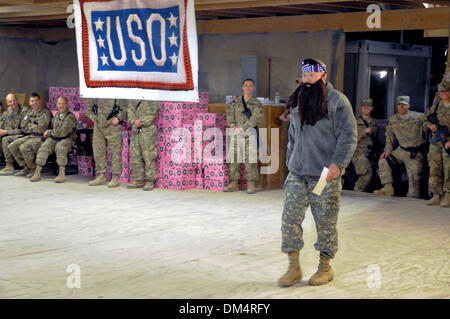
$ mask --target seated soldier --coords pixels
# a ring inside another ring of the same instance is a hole
[[[16,140],[22,137],[20,125],[22,120],[25,116],[28,111],[28,108],[17,103],[17,99],[15,94],[11,93],[6,96],[6,100],[9,107],[2,115],[0,118],[0,145],[2,149],[4,158],[6,163],[6,167],[0,171],[0,175],[6,176],[14,174],[14,159],[12,155],[8,150],[9,145]]]
[[[57,183],[63,183],[65,180],[65,168],[67,164],[67,154],[72,149],[75,132],[77,125],[77,119],[75,115],[68,110],[68,99],[62,96],[58,98],[57,103],[58,112],[54,115],[53,126],[51,129],[45,131],[43,135],[45,142],[40,147],[36,156],[36,168],[34,174],[30,180],[31,182],[35,182],[41,180],[41,171],[49,156],[55,151],[57,159],[57,163],[59,167],[59,175],[53,180]]]
[[[28,178],[32,176],[36,167],[35,160],[35,155],[39,149],[43,141],[43,134],[49,127],[52,116],[51,111],[41,105],[39,93],[32,93],[30,97],[30,105],[31,107],[22,120],[20,125],[23,137],[20,138],[8,145],[8,150],[22,169],[14,175],[17,176],[27,176]]]

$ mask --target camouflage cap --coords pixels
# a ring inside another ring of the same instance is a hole
[[[410,97],[408,96],[398,96],[396,100],[397,104],[406,104],[404,105],[410,104]]]
[[[363,99],[361,105],[362,106],[368,105],[369,106],[373,106],[373,99],[369,98],[367,99]]]
[[[443,81],[442,82],[438,84],[438,92],[450,91],[450,82],[445,80]]]

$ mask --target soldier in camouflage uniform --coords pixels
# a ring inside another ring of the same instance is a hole
[[[354,153],[357,143],[357,134],[356,123],[351,104],[347,98],[326,81],[327,75],[324,62],[308,59],[303,62],[302,73],[303,82],[288,99],[288,106],[291,111],[291,120],[289,130],[289,139],[286,157],[289,174],[284,184],[284,204],[282,218],[282,252],[288,254],[289,264],[287,272],[278,280],[278,284],[283,287],[290,286],[302,279],[302,274],[299,259],[299,252],[304,247],[302,224],[309,205],[316,225],[317,235],[316,250],[320,251],[320,258],[318,270],[309,280],[309,285],[323,285],[334,279],[334,273],[330,265],[330,260],[334,258],[338,249],[337,222],[342,187],[341,178]],[[327,183],[321,195],[316,195],[313,191],[325,166],[329,168],[326,178]]]
[[[72,148],[74,143],[75,131],[77,127],[77,119],[74,114],[68,111],[68,103],[67,98],[61,96],[58,98],[57,103],[58,112],[54,115],[53,125],[52,129],[45,131],[43,136],[46,140],[40,147],[36,156],[36,169],[34,174],[29,181],[34,182],[41,180],[41,171],[47,160],[49,155],[55,152],[57,159],[57,163],[59,167],[59,175],[53,180],[57,183],[61,183],[65,181],[65,168],[67,164],[67,154]]]
[[[8,146],[8,150],[13,156],[19,166],[23,167],[23,169],[15,174],[15,176],[25,176],[29,178],[33,175],[36,166],[35,161],[35,156],[43,142],[43,134],[49,127],[52,117],[51,111],[41,105],[39,94],[33,92],[30,97],[30,103],[31,109],[27,112],[20,125],[24,136],[14,141]]]
[[[89,99],[87,116],[94,122],[93,144],[95,167],[97,178],[88,183],[91,186],[105,185],[106,181],[105,177],[107,161],[107,145],[111,154],[112,166],[112,178],[107,187],[116,187],[120,185],[119,179],[122,172],[122,150],[123,144],[122,131],[122,127],[121,123],[126,119],[126,101],[122,100],[108,99]]]
[[[410,100],[409,96],[397,96],[397,103],[398,113],[391,117],[386,128],[386,140],[384,152],[380,157],[379,166],[381,183],[385,186],[383,188],[373,192],[377,195],[394,195],[392,171],[391,166],[399,164],[405,164],[409,180],[408,197],[420,198],[420,181],[423,165],[424,155],[422,150],[425,142],[423,127],[423,113],[413,111],[409,111],[410,104]],[[393,150],[395,138],[399,142],[399,147]]]
[[[6,167],[0,171],[0,175],[14,175],[14,159],[12,155],[8,150],[8,146],[14,141],[23,136],[21,133],[20,123],[25,116],[28,111],[28,108],[19,104],[18,103],[15,94],[11,93],[6,96],[6,100],[9,107],[2,115],[0,118],[0,145],[2,148],[6,164]]]
[[[428,160],[430,168],[429,185],[429,191],[433,193],[433,197],[427,202],[427,205],[440,205],[443,207],[450,207],[450,136],[443,140],[430,144],[430,148],[428,156]],[[431,138],[438,132],[438,126],[430,121],[429,115],[436,114],[439,126],[445,127],[450,131],[450,77],[448,80],[444,77],[443,81],[438,86],[439,97],[435,101],[430,109],[425,115],[423,121],[424,128],[425,130],[429,129],[432,133]],[[443,197],[442,204],[441,201],[441,197]]]
[[[158,101],[132,101],[128,105],[128,117],[130,125],[132,129],[132,133],[130,145],[130,159],[135,178],[135,183],[129,184],[126,188],[133,189],[142,187],[144,191],[148,191],[154,188],[154,183],[158,176],[158,172],[156,163],[157,151],[157,130],[155,122],[160,106]]]
[[[233,131],[234,135],[231,135],[230,148],[234,151],[226,156],[232,157],[230,167],[231,184],[224,189],[225,193],[239,190],[238,182],[240,178],[240,162],[238,162],[239,156],[236,158],[239,152],[242,156],[239,157],[244,159],[248,184],[247,193],[252,194],[256,192],[255,185],[255,181],[259,180],[259,176],[257,158],[257,136],[255,127],[264,116],[261,102],[253,96],[255,88],[255,82],[251,79],[244,80],[242,89],[244,94],[235,99],[231,104],[227,106],[227,122],[229,126]]]
[[[356,173],[359,177],[354,187],[354,191],[364,192],[372,179],[372,166],[369,157],[371,150],[374,146],[374,136],[376,136],[378,129],[375,119],[370,116],[373,109],[373,99],[366,99],[362,101],[361,107],[362,115],[357,119],[358,139],[357,147],[352,159],[352,162],[355,168]]]

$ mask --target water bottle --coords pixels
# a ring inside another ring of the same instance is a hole
[[[276,104],[280,104],[280,95],[277,91],[275,94],[274,103]]]

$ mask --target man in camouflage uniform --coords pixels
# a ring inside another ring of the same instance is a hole
[[[379,166],[381,183],[385,186],[383,188],[373,192],[377,195],[394,195],[392,171],[391,166],[399,164],[405,164],[409,180],[408,197],[420,198],[420,181],[423,165],[424,156],[422,150],[425,142],[423,127],[423,113],[413,111],[409,111],[410,105],[410,100],[409,96],[397,96],[397,103],[398,113],[391,117],[386,128],[386,140],[384,152],[380,155]],[[399,147],[393,150],[395,138],[399,142]]]
[[[429,185],[429,191],[433,193],[433,197],[427,202],[427,205],[440,205],[443,207],[450,207],[450,136],[443,140],[430,144],[430,148],[428,156],[428,160],[430,168]],[[429,129],[432,133],[431,138],[438,132],[438,126],[430,121],[429,115],[436,114],[439,126],[445,127],[450,131],[450,77],[448,80],[444,77],[443,81],[438,86],[439,97],[435,101],[430,109],[425,115],[423,121],[424,128],[425,130]],[[443,199],[441,204],[441,195]]]
[[[25,115],[28,111],[28,108],[17,103],[17,99],[15,94],[11,93],[6,96],[6,101],[9,107],[2,115],[0,118],[0,145],[2,149],[6,164],[6,167],[0,171],[0,175],[14,175],[14,158],[8,150],[8,146],[14,141],[23,136],[21,132],[20,124]]]
[[[253,79],[244,80],[242,89],[244,94],[235,99],[231,104],[227,106],[227,122],[234,134],[231,135],[230,148],[234,151],[226,156],[231,156],[230,172],[231,182],[223,191],[228,192],[239,191],[238,182],[240,178],[240,165],[238,151],[242,156],[240,158],[244,157],[246,172],[248,183],[247,193],[252,194],[256,192],[255,185],[255,181],[259,180],[259,176],[257,158],[257,141],[258,137],[255,128],[264,115],[261,102],[253,96],[255,88],[255,83]]]
[[[289,174],[284,184],[284,205],[282,219],[282,252],[288,254],[289,264],[287,272],[278,280],[278,284],[283,287],[290,286],[302,279],[302,274],[299,259],[299,252],[304,247],[302,223],[305,217],[306,210],[310,205],[316,226],[317,234],[316,250],[320,251],[320,259],[317,272],[309,280],[310,285],[323,285],[334,279],[334,273],[330,265],[330,260],[334,258],[338,249],[337,222],[342,187],[341,178],[354,153],[357,143],[357,135],[356,122],[350,102],[343,94],[335,89],[330,83],[326,83],[327,74],[325,64],[319,60],[307,59],[302,64],[302,83],[289,98],[288,102],[291,113],[291,120],[289,130],[289,139],[286,157]],[[325,179],[327,183],[320,196],[313,192],[324,167],[330,168]]]
[[[68,103],[67,98],[60,96],[57,101],[57,105],[58,111],[54,117],[52,128],[44,132],[43,136],[46,140],[40,147],[36,156],[36,167],[34,175],[30,179],[31,182],[35,182],[41,180],[41,171],[47,160],[49,155],[55,152],[57,159],[57,163],[59,167],[59,175],[53,180],[57,183],[61,183],[65,181],[65,168],[67,164],[67,154],[72,149],[77,125],[77,119],[74,114],[68,111]]]
[[[154,188],[154,183],[158,176],[158,172],[156,163],[157,151],[157,130],[155,122],[160,106],[159,101],[138,101],[132,100],[128,105],[128,117],[130,125],[132,129],[132,133],[130,145],[130,159],[135,178],[135,182],[126,186],[130,189],[141,188],[146,192]]]
[[[352,159],[352,162],[355,168],[356,173],[359,177],[354,187],[354,191],[364,192],[372,179],[372,167],[369,156],[374,145],[374,139],[377,133],[378,129],[375,119],[370,116],[373,109],[373,99],[363,99],[361,106],[362,115],[357,119],[358,139],[357,147]]]
[[[97,176],[93,181],[89,182],[90,186],[104,185],[107,182],[105,177],[107,161],[107,145],[111,154],[112,168],[112,178],[107,187],[118,187],[120,184],[119,179],[122,172],[122,149],[123,145],[122,128],[122,124],[126,117],[126,106],[125,101],[112,99],[89,99],[87,116],[94,122],[93,141],[95,168]]]
[[[20,125],[24,136],[14,141],[8,146],[8,150],[13,156],[16,161],[23,169],[15,174],[15,176],[25,176],[29,178],[33,175],[36,166],[35,161],[35,155],[42,144],[43,140],[43,134],[49,127],[52,116],[51,111],[41,105],[40,96],[36,93],[32,93],[30,97],[30,103],[31,109],[27,112]]]

